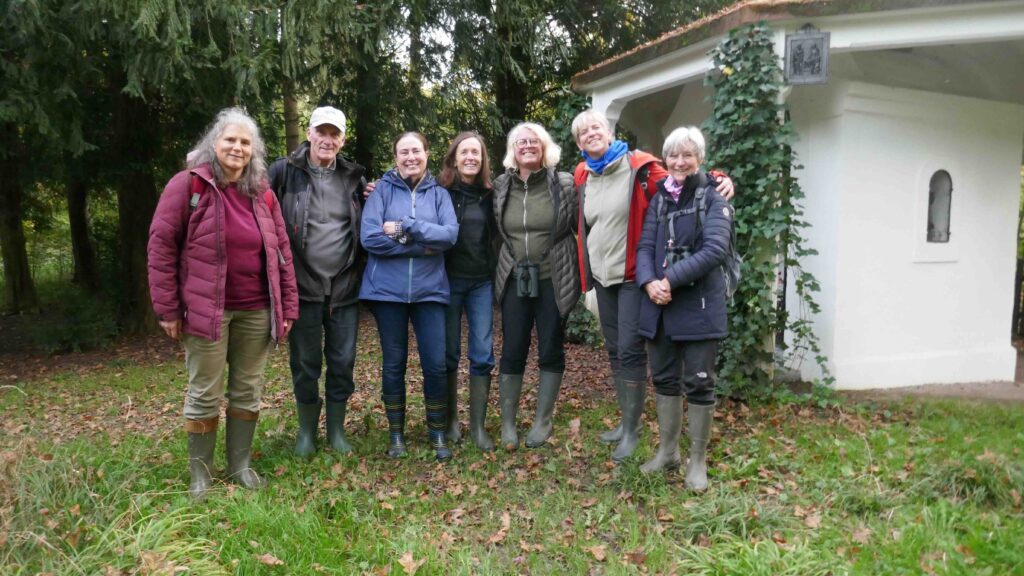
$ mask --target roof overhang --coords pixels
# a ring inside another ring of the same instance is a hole
[[[841,30],[831,30],[831,51],[862,50],[936,44],[958,39],[962,41],[983,41],[1024,37],[1024,27],[1020,18],[1004,18],[998,9],[1008,7],[1019,15],[1024,15],[1021,2],[995,2],[979,0],[847,0],[745,0],[718,13],[668,33],[654,40],[598,64],[574,76],[572,82],[573,89],[582,93],[589,93],[619,81],[624,77],[684,59],[691,62],[689,74],[705,73],[709,63],[708,57],[699,58],[733,29],[756,22],[794,22],[797,26],[809,21],[826,21],[836,25],[857,28],[862,33],[849,35],[845,40]],[[995,26],[976,27],[967,22],[958,22],[948,17],[950,12],[961,12],[967,16],[996,18]],[[905,11],[909,15],[916,14],[925,21],[912,22],[915,18],[894,18],[896,11]],[[871,25],[873,40],[866,40],[863,31],[865,25]],[[921,29],[930,19],[941,25]],[[903,34],[908,27],[917,31],[912,34]],[[978,10],[984,6],[995,8],[988,10]]]

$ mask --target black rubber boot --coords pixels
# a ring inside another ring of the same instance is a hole
[[[244,410],[228,408],[226,423],[226,440],[228,471],[230,479],[245,488],[250,489],[260,489],[266,485],[266,481],[257,474],[251,467],[251,459],[252,443],[258,420],[258,412],[252,412]]]
[[[487,434],[485,426],[489,392],[491,385],[490,375],[470,375],[470,409],[469,434],[477,448],[483,451],[494,451],[494,444],[492,440]]]
[[[192,498],[198,501],[204,500],[212,484],[213,461],[216,444],[218,417],[202,420],[189,420],[185,423],[188,434],[188,448],[190,477],[189,493]]]
[[[298,427],[294,452],[296,455],[304,457],[310,456],[315,453],[322,402],[319,398],[316,403],[308,404],[296,403],[298,419]]]
[[[642,473],[650,473],[663,470],[677,470],[682,462],[679,449],[679,440],[681,432],[682,414],[682,398],[678,396],[669,396],[656,394],[656,406],[660,439],[657,452],[654,457],[639,467]]]
[[[447,423],[446,440],[454,444],[458,444],[462,438],[458,412],[458,375],[456,372],[446,373],[447,397],[446,415]]]
[[[518,449],[519,445],[516,422],[523,381],[523,375],[501,374],[499,378],[499,403],[501,422],[501,440],[503,447],[507,450],[513,450]]]
[[[443,400],[435,399],[426,399],[425,404],[429,439],[432,446],[434,448],[437,461],[442,462],[449,461],[452,457],[452,451],[449,449],[446,436],[447,421],[447,411],[451,404]]]
[[[345,425],[347,406],[347,402],[332,402],[328,401],[326,404],[326,422],[327,438],[332,450],[345,455],[353,450],[347,439],[345,433]]]
[[[405,456],[407,452],[404,436],[406,409],[405,395],[393,395],[395,396],[384,395],[383,399],[389,427],[389,446],[387,452],[387,456],[391,458],[400,458]]]
[[[615,428],[601,433],[599,437],[601,442],[608,444],[613,444],[617,443],[622,439],[623,427],[621,414],[618,425]],[[617,376],[612,377],[613,382],[616,393],[617,402],[620,412],[620,414],[624,413],[623,387],[621,379]]]
[[[701,406],[690,403],[688,407],[688,428],[690,444],[690,451],[685,480],[686,488],[698,491],[704,491],[708,487],[706,455],[715,409],[714,405]]]
[[[554,408],[558,397],[564,374],[541,371],[538,387],[536,412],[533,423],[526,439],[526,447],[533,448],[544,446],[552,433]]]
[[[622,421],[623,432],[622,437],[612,454],[612,459],[616,462],[622,462],[631,457],[638,445],[639,439],[641,419],[644,409],[646,382],[642,381],[622,381],[623,392]]]

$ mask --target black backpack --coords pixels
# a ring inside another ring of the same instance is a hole
[[[735,208],[727,202],[727,206],[730,213],[730,239],[725,262],[719,267],[724,280],[727,299],[732,299],[735,293],[741,278],[741,269],[743,261],[737,250],[737,239],[735,224]],[[663,194],[657,195],[657,213],[660,221],[667,220],[670,237],[674,243],[674,230],[673,221],[676,215],[686,214],[696,212],[695,238],[702,239],[703,227],[703,220],[706,216],[708,208],[705,193],[705,186],[706,180],[701,173],[701,180],[695,192],[695,200],[697,208],[678,210],[667,214]]]

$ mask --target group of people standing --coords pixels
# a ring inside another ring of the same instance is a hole
[[[359,301],[365,302],[376,320],[381,346],[382,399],[389,427],[387,455],[396,459],[406,454],[406,372],[410,323],[414,332],[422,371],[428,436],[438,462],[452,458],[451,443],[462,439],[457,407],[462,315],[468,317],[469,436],[480,451],[495,449],[485,425],[493,367],[492,311],[495,300],[501,308],[503,337],[498,380],[501,446],[510,450],[519,447],[517,418],[532,330],[537,329],[539,376],[536,411],[524,444],[532,449],[547,444],[565,369],[564,327],[582,289],[596,288],[599,313],[623,421],[600,439],[615,444],[614,461],[629,459],[637,446],[649,365],[655,385],[661,442],[656,456],[641,467],[646,472],[680,467],[681,395],[689,399],[690,456],[685,483],[696,490],[707,487],[705,455],[714,409],[714,364],[718,341],[726,335],[725,294],[717,269],[725,259],[730,232],[732,183],[728,178],[703,172],[704,140],[697,128],[678,128],[665,140],[665,164],[612,138],[608,119],[592,109],[578,115],[571,130],[584,159],[572,175],[555,170],[562,150],[540,124],[520,123],[509,132],[503,173],[491,180],[486,144],[476,132],[461,132],[447,148],[437,180],[428,171],[428,140],[421,132],[402,132],[393,143],[395,166],[374,184],[366,181],[365,169],[342,156],[347,119],[339,109],[320,106],[311,114],[306,141],[287,157],[266,166],[265,148],[255,122],[239,108],[222,111],[162,193],[149,233],[149,280],[154,308],[165,333],[184,342],[189,383],[185,406],[192,497],[203,499],[210,488],[221,398],[226,397],[227,475],[247,489],[266,483],[251,467],[251,446],[259,411],[263,371],[272,346],[287,337],[298,420],[295,453],[304,457],[315,452],[321,414],[325,412],[327,444],[341,454],[352,450],[345,433],[346,405],[353,392]],[[324,399],[317,383],[326,362]]]

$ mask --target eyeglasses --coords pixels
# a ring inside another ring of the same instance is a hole
[[[538,146],[542,143],[539,139],[535,138],[521,138],[514,141],[515,146],[521,148],[528,146]]]

